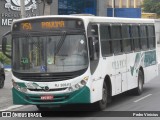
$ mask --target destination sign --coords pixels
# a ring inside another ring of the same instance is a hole
[[[31,23],[21,23],[21,26],[23,30],[32,30],[32,26]]]
[[[19,22],[13,24],[13,31],[22,31],[20,32],[25,31],[49,31],[53,30],[68,29],[84,29],[84,25],[82,20],[78,19],[65,19],[50,18],[48,19],[33,19],[25,21]]]
[[[45,29],[46,27],[46,29],[59,28],[64,28],[65,26],[65,22],[63,21],[51,21],[49,22],[41,22],[41,27]]]

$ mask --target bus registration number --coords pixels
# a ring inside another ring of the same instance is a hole
[[[43,95],[45,96],[41,96],[41,100],[53,100],[54,97],[51,95]]]

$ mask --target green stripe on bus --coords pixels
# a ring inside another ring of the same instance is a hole
[[[90,103],[90,91],[88,87],[86,86],[84,87],[79,90],[75,91],[71,93],[65,94],[57,94],[53,95],[54,97],[53,101],[49,102],[44,101],[39,98],[44,95],[40,95],[37,93],[36,95],[30,94],[26,94],[16,90],[14,87],[12,90],[13,98],[13,102],[14,104],[29,105],[38,105],[42,104],[47,105],[56,104],[54,105],[58,104],[56,105],[60,104],[58,105],[65,104],[75,104],[76,102],[76,104],[80,103],[78,104],[85,103]],[[51,95],[53,94],[48,94]]]

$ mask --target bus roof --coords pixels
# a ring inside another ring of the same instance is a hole
[[[127,18],[113,17],[109,17],[93,16],[88,16],[84,15],[86,16],[74,15],[51,15],[47,16],[40,16],[25,18],[14,20],[13,23],[19,22],[21,21],[30,20],[44,18],[79,18],[85,20],[83,21],[94,22],[100,22],[105,23],[103,22],[111,23],[115,22],[116,23],[154,23],[155,21],[155,19],[149,19],[133,18]]]

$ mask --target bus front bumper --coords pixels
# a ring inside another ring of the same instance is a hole
[[[58,105],[73,104],[77,104],[90,103],[90,91],[88,87],[86,86],[84,86],[84,87],[76,91],[66,94],[57,94],[52,96],[54,96],[53,100],[48,101],[46,100],[41,100],[41,96],[42,96],[44,95],[40,95],[37,93],[36,95],[23,93],[19,91],[14,88],[12,88],[13,102],[13,104],[20,105]]]

